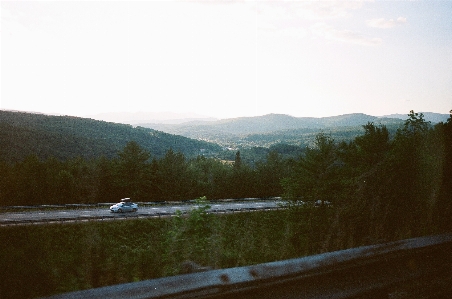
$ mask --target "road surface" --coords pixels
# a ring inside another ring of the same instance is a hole
[[[166,204],[168,205],[140,206],[138,212],[122,213],[114,213],[110,212],[108,204],[102,207],[81,209],[46,210],[11,212],[0,213],[0,225],[21,224],[73,221],[94,220],[122,219],[129,218],[159,217],[175,215],[176,211],[187,212],[198,206],[195,204],[184,204],[174,205]],[[281,206],[281,201],[275,200],[267,200],[263,201],[227,202],[209,203],[210,207],[209,212],[214,213],[241,212],[257,210],[274,209]]]

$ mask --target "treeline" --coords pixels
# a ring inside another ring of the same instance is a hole
[[[253,169],[241,161],[240,152],[236,152],[235,163],[201,156],[189,160],[183,153],[170,150],[160,160],[131,140],[118,154],[116,159],[103,158],[90,160],[79,158],[62,161],[55,158],[41,160],[34,154],[21,161],[12,164],[0,161],[0,205],[23,205],[114,202],[124,197],[129,197],[138,202],[187,200],[196,198],[202,195],[210,199],[225,198],[259,197],[278,196],[282,194],[281,178],[289,174],[287,163],[275,151],[269,154],[265,163],[261,162],[256,163]]]

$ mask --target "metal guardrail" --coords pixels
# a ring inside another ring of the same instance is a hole
[[[132,298],[136,299],[155,298],[177,299],[198,298],[319,298],[448,298],[452,292],[452,233],[411,239],[376,245],[360,247],[301,258],[243,267],[216,270],[111,286],[46,297],[52,299]]]

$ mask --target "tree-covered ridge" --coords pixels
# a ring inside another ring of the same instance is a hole
[[[199,155],[200,151],[215,152],[219,151],[220,147],[214,144],[202,141],[194,140],[185,137],[173,135],[147,128],[139,127],[134,127],[130,125],[112,123],[83,118],[64,116],[54,116],[39,114],[5,111],[0,111],[0,157],[7,161],[19,161],[30,155],[36,155],[42,159],[53,157],[64,160],[70,158],[81,157],[89,159],[104,156],[112,159],[129,141],[134,141],[147,150],[155,157],[163,157],[169,148],[179,151],[190,157]]]

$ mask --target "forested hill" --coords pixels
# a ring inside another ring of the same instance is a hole
[[[164,156],[167,150],[171,148],[176,152],[180,152],[189,157],[198,155],[201,149],[215,152],[221,149],[218,145],[161,132],[152,129],[89,119],[69,116],[53,116],[41,114],[8,111],[0,110],[0,159],[7,161],[18,161],[29,155],[36,155],[42,159],[53,157],[60,159],[65,159],[77,157],[90,158],[96,158],[103,156],[110,158],[116,156],[118,152],[122,150],[129,141],[135,141],[144,149],[150,152],[153,157],[160,158]]]

